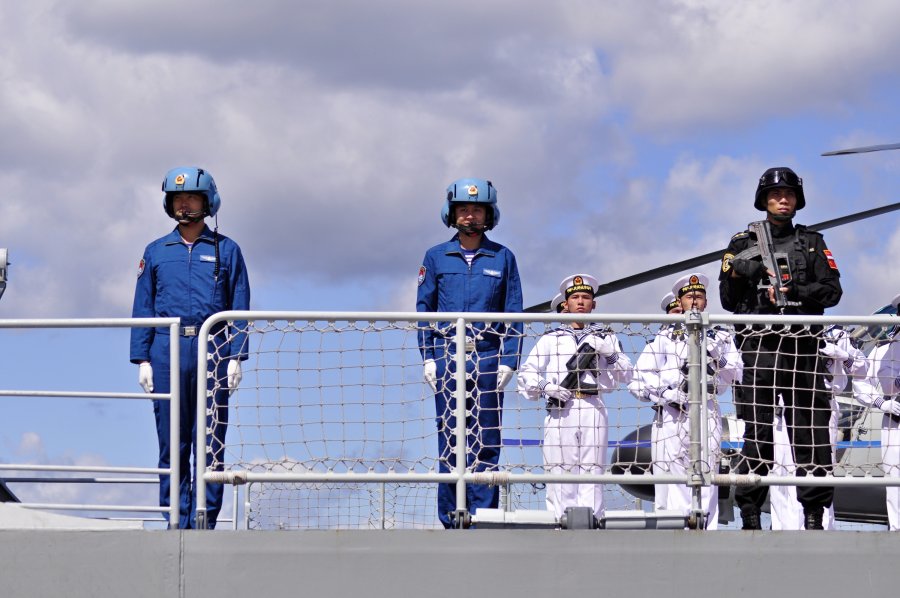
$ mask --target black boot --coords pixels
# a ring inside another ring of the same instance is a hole
[[[760,509],[755,506],[745,506],[741,508],[742,526],[742,530],[761,530],[760,513]]]
[[[810,530],[824,530],[823,523],[823,507],[818,507],[816,508],[804,508],[805,529]]]

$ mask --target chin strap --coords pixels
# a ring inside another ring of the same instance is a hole
[[[792,220],[796,214],[796,210],[790,214],[784,214],[769,213],[771,217],[775,220],[779,222],[787,222]]]

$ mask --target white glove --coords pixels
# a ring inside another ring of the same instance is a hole
[[[242,379],[242,368],[238,359],[230,359],[227,366],[227,382],[229,390],[229,395],[233,394],[238,387]]]
[[[710,329],[707,333],[707,351],[710,357],[712,357],[714,361],[718,362],[727,350],[730,343],[730,336],[726,331]]]
[[[555,384],[549,383],[544,386],[543,391],[547,396],[558,400],[563,403],[572,399],[573,395],[572,391]]]
[[[687,402],[688,398],[686,393],[677,388],[669,388],[663,391],[662,396],[665,404],[676,406],[684,406]]]
[[[424,363],[423,377],[425,382],[430,386],[433,392],[437,392],[437,369],[435,361],[432,359],[427,359]]]
[[[587,342],[594,348],[598,355],[605,357],[615,355],[618,351],[618,345],[616,337],[614,334],[610,333],[602,336],[589,336]]]
[[[891,399],[887,399],[882,402],[880,407],[884,412],[891,415],[900,417],[900,404],[897,400]]]
[[[850,357],[849,353],[842,349],[834,343],[826,342],[819,351],[822,355],[833,359],[836,361],[845,361]]]
[[[723,356],[726,350],[726,345],[718,339],[707,339],[707,351],[709,356],[715,361],[717,365]]]
[[[150,362],[141,362],[139,365],[139,384],[143,389],[145,393],[152,393],[154,389],[153,380],[153,374],[152,367]]]
[[[497,391],[503,391],[512,379],[514,372],[514,370],[508,366],[502,365],[498,366],[497,381]]]

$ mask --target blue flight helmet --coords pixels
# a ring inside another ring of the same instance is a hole
[[[441,211],[441,221],[448,227],[452,227],[455,223],[451,217],[454,203],[473,203],[486,204],[487,216],[484,230],[491,230],[499,223],[500,213],[497,203],[497,191],[490,181],[484,179],[470,178],[464,178],[453,182],[448,187],[446,193],[446,199]]]
[[[205,196],[204,212],[201,218],[208,216],[215,216],[221,204],[221,200],[214,179],[209,172],[197,167],[177,167],[167,172],[162,185],[162,190],[165,194],[163,205],[166,214],[174,218],[172,203],[172,197],[174,193],[184,192],[201,194]]]

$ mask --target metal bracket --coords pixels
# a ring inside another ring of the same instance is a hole
[[[450,512],[450,519],[453,529],[466,529],[470,528],[472,523],[471,516],[466,509],[457,509],[457,510]]]

